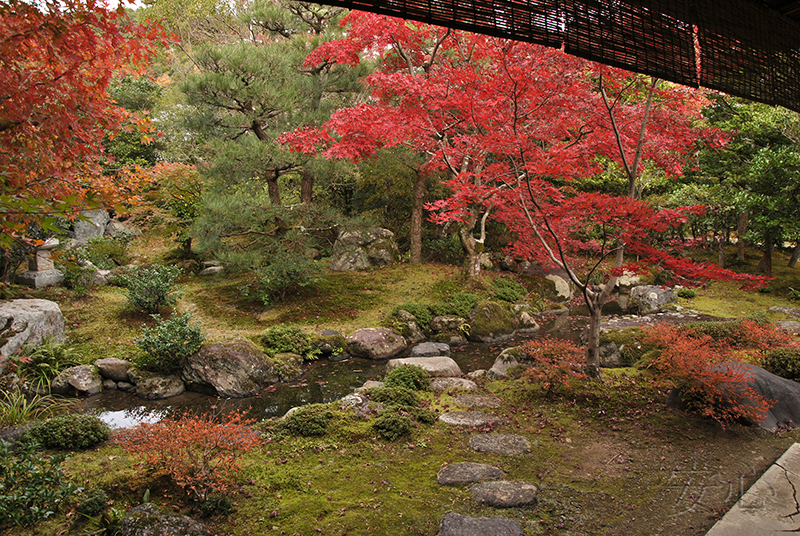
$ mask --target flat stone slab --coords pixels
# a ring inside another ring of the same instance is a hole
[[[450,412],[440,416],[439,420],[447,424],[459,426],[483,426],[493,424],[501,424],[507,422],[507,420],[498,416],[476,411],[460,411],[458,412]]]
[[[529,440],[522,436],[511,434],[481,434],[470,437],[469,444],[474,451],[501,455],[518,455],[531,451],[531,444]]]
[[[457,363],[452,358],[440,356],[441,357],[425,357],[405,358],[391,359],[387,364],[387,372],[398,366],[405,365],[414,365],[419,366],[425,370],[433,377],[456,377],[464,375]]]
[[[498,398],[490,396],[480,395],[472,395],[469,394],[465,395],[460,395],[455,397],[454,400],[456,403],[470,407],[491,408],[497,408],[502,406],[502,401]]]
[[[524,536],[524,531],[519,523],[511,519],[503,517],[470,517],[452,512],[448,512],[440,521],[440,528],[438,536]]]
[[[800,443],[795,443],[756,481],[723,518],[713,526],[706,536],[777,536],[800,531],[800,505],[796,494],[800,486]]]
[[[462,378],[451,378],[434,378],[431,382],[431,389],[436,392],[446,391],[452,389],[456,389],[470,391],[474,391],[478,389],[477,385],[474,381]]]
[[[450,357],[450,345],[446,343],[436,342],[424,342],[414,346],[411,350],[410,357],[432,357],[441,356]]]
[[[480,503],[499,508],[509,508],[535,505],[537,501],[538,491],[538,487],[534,484],[522,481],[497,481],[493,482],[484,482],[473,485],[470,489],[473,499]]]
[[[485,464],[465,462],[444,466],[437,474],[437,483],[444,486],[459,486],[478,482],[499,480],[505,475],[504,471],[497,467]]]

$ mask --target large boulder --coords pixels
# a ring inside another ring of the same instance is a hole
[[[136,375],[135,388],[136,395],[149,400],[159,400],[179,395],[185,393],[185,386],[183,381],[176,375],[161,376],[153,374],[141,373]]]
[[[390,328],[363,328],[357,330],[346,339],[347,343],[348,351],[352,356],[373,359],[388,359],[397,356],[405,350],[407,345],[404,337],[395,333]]]
[[[392,232],[386,229],[377,228],[367,232],[341,230],[333,247],[333,256],[330,266],[331,270],[338,271],[351,271],[362,270],[372,267],[391,265],[399,260],[400,255]]]
[[[39,299],[19,299],[0,303],[0,373],[4,369],[8,361],[8,357],[21,349],[24,344],[40,345],[48,338],[61,343],[65,340],[65,330],[64,319],[58,304],[51,301]]]
[[[414,357],[395,359],[390,360],[387,364],[387,372],[399,366],[408,365],[413,365],[421,367],[428,372],[431,377],[458,377],[463,375],[459,365],[450,357],[439,356],[437,357]]]
[[[521,365],[523,356],[522,351],[517,347],[505,349],[499,354],[494,363],[487,374],[490,378],[508,378],[508,369]]]
[[[88,396],[97,394],[102,391],[102,379],[98,371],[93,367],[89,365],[81,365],[70,367],[60,372],[51,382],[51,393],[59,395],[69,395]]]
[[[198,352],[187,359],[182,371],[182,376],[188,390],[205,392],[228,398],[238,398],[256,395],[260,385],[278,382],[278,371],[270,358],[250,340],[240,339],[233,341],[206,345]]]
[[[123,519],[118,535],[123,536],[212,536],[204,524],[189,517],[173,513],[166,513],[159,510],[151,503],[146,503],[129,510]]]
[[[483,302],[478,304],[471,314],[469,321],[469,340],[476,342],[486,342],[488,343],[506,340],[512,337],[518,326],[518,319],[505,307],[497,303],[491,302]]]
[[[95,361],[94,364],[103,378],[109,379],[115,382],[128,382],[128,372],[131,367],[131,363],[128,361],[116,358],[103,358]]]
[[[107,210],[102,209],[100,210],[87,210],[82,213],[79,219],[74,221],[70,234],[73,241],[72,245],[76,247],[87,245],[89,239],[91,238],[104,236],[107,224],[111,221]]]
[[[628,305],[628,311],[636,313],[640,315],[645,315],[659,312],[666,306],[677,301],[677,297],[671,290],[656,286],[648,285],[644,286],[638,286],[631,289]]]

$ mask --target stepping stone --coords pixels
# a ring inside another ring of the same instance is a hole
[[[458,426],[482,426],[492,424],[505,424],[507,420],[498,416],[476,411],[461,411],[457,412],[452,412],[441,415],[438,419],[445,423]]]
[[[437,473],[437,480],[438,484],[446,486],[459,486],[479,482],[497,480],[502,479],[505,473],[499,468],[491,465],[467,462],[463,462],[445,466]]]
[[[450,357],[450,345],[446,343],[436,342],[423,342],[413,347],[410,354],[410,357],[434,357],[441,356]]]
[[[386,370],[389,371],[396,367],[403,365],[416,365],[421,367],[429,373],[433,377],[453,377],[462,376],[463,374],[457,363],[452,359],[448,357],[416,357],[412,358],[405,358],[391,359],[387,364]]]
[[[485,517],[470,517],[452,512],[448,512],[440,521],[440,528],[438,536],[524,536],[524,531],[519,523],[511,519],[503,517],[495,517],[491,518]]]
[[[525,453],[531,451],[531,444],[529,440],[522,436],[510,434],[481,434],[470,437],[469,444],[472,449],[478,452],[503,455],[516,455]]]
[[[480,503],[499,508],[509,508],[535,505],[537,501],[538,491],[538,487],[534,484],[521,481],[497,481],[493,482],[484,482],[473,485],[470,489],[473,499]]]
[[[490,396],[478,395],[461,395],[454,398],[454,402],[470,407],[497,408],[502,405],[502,401],[498,398]]]
[[[446,391],[450,389],[458,389],[470,391],[477,390],[477,384],[473,381],[462,378],[434,378],[431,382],[431,390],[438,392]]]

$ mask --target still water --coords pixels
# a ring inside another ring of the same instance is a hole
[[[189,393],[163,400],[148,401],[131,394],[115,391],[107,391],[84,400],[84,410],[95,413],[112,428],[130,427],[143,422],[156,422],[165,416],[178,415],[187,412],[201,413],[214,412],[224,413],[237,410],[245,411],[248,417],[258,420],[281,416],[293,407],[314,403],[328,403],[342,398],[369,380],[381,380],[386,371],[386,362],[353,358],[346,361],[334,362],[323,359],[307,364],[303,376],[294,382],[277,384],[263,388],[257,396],[239,399],[227,399],[196,393]],[[451,348],[451,355],[465,374],[478,369],[489,369],[502,349],[520,344],[526,338],[518,337],[499,343],[487,344],[473,343]],[[562,318],[546,326],[533,337],[550,334],[564,337],[564,327]]]

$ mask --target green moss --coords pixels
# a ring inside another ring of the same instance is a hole
[[[470,326],[469,339],[476,341],[485,341],[505,335],[511,334],[516,328],[514,315],[504,306],[495,302],[487,302],[480,302],[476,307],[470,319]]]
[[[614,330],[602,333],[600,336],[600,345],[604,345],[614,343],[620,350],[623,360],[623,364],[628,365],[634,364],[642,358],[645,354],[654,349],[653,346],[646,345],[641,342],[642,329],[638,327],[630,327],[620,330]]]

